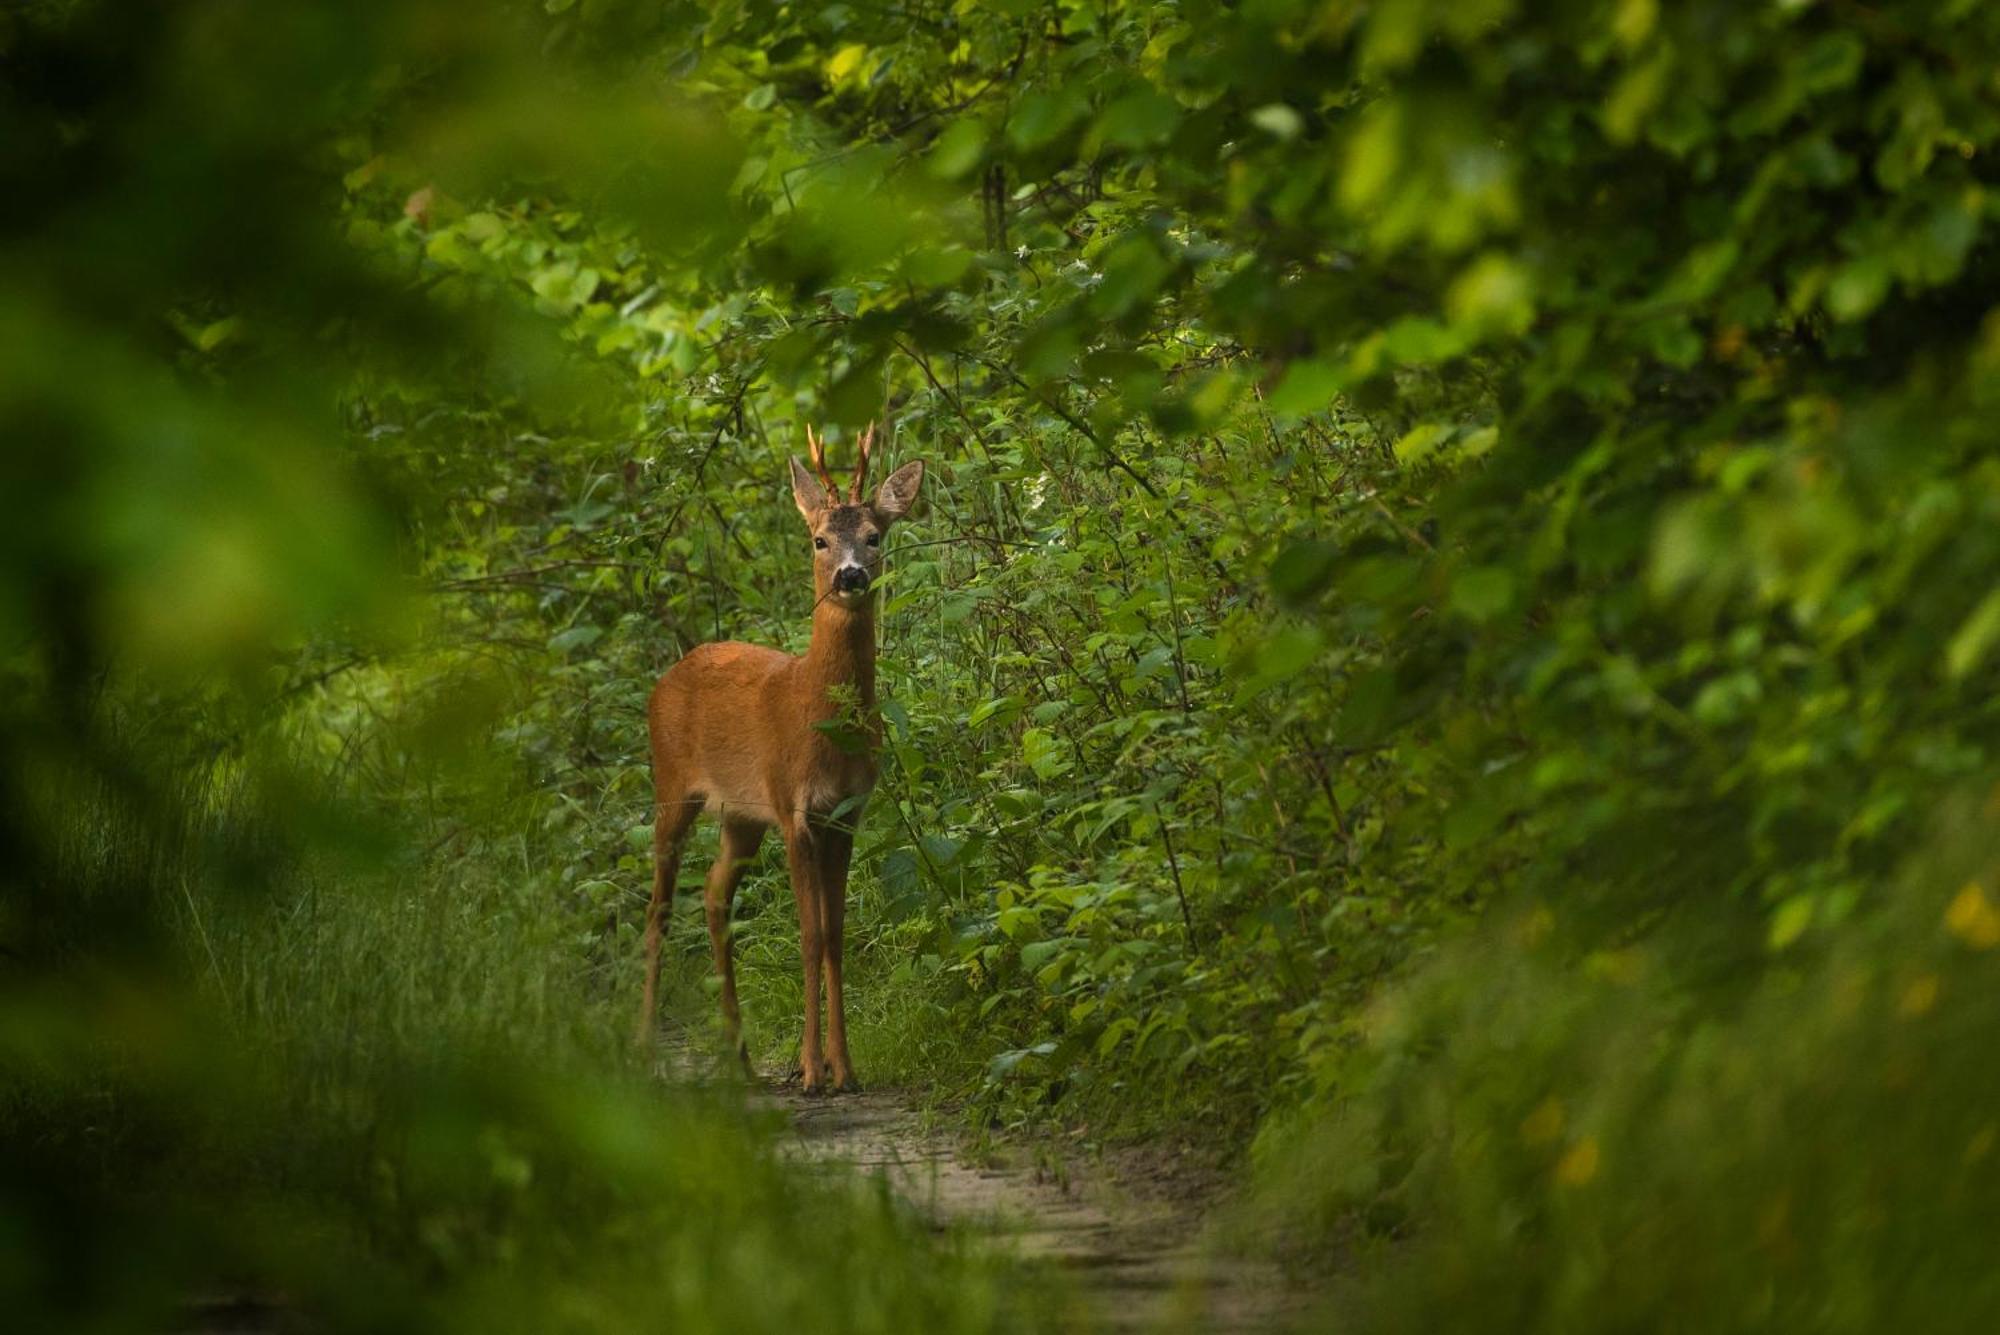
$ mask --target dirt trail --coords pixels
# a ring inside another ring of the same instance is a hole
[[[797,1164],[819,1171],[879,1173],[894,1192],[939,1227],[962,1226],[1021,1256],[1059,1266],[1070,1274],[1089,1324],[1107,1330],[1267,1331],[1283,1328],[1304,1304],[1275,1265],[1216,1256],[1201,1235],[1206,1203],[1199,1198],[1149,1199],[1119,1189],[1104,1173],[1090,1172],[1061,1185],[1045,1173],[1001,1159],[988,1165],[968,1162],[945,1136],[925,1130],[908,1096],[893,1089],[809,1100],[792,1087],[764,1087],[756,1102],[788,1115],[793,1133],[784,1148]]]

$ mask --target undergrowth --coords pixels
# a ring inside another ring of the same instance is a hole
[[[333,1330],[867,1330],[1037,1328],[1062,1318],[1061,1292],[928,1225],[877,1185],[792,1172],[774,1151],[771,1126],[729,1081],[669,1087],[633,1052],[576,952],[575,924],[532,870],[547,854],[530,835],[472,836],[444,856],[349,805],[343,813],[376,836],[299,857],[264,841],[282,812],[241,781],[174,787],[166,810],[135,810],[115,787],[69,772],[39,825],[52,857],[44,873],[68,889],[41,928],[74,943],[65,971],[9,979],[9,1011],[41,1022],[12,1028],[1,1055],[0,1140],[10,1166],[0,1214],[13,1228],[9,1311],[29,1329],[164,1328],[199,1319],[203,1301],[255,1302],[280,1321]],[[112,910],[152,942],[150,970],[119,968],[114,944],[87,929]],[[92,1211],[94,1235],[65,1226],[57,1207]]]

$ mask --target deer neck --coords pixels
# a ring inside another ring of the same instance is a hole
[[[876,646],[874,601],[871,597],[858,608],[849,608],[823,599],[814,611],[810,643],[803,664],[815,711],[837,712],[834,696],[843,687],[852,689],[864,715],[872,715],[875,708],[875,656]]]

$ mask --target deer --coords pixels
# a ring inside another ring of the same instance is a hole
[[[671,914],[682,848],[698,816],[712,812],[720,822],[720,848],[704,885],[704,909],[728,1043],[749,1073],[734,979],[730,921],[736,888],[769,829],[783,839],[799,924],[805,1000],[800,1062],[804,1094],[859,1090],[848,1049],[843,1000],[843,937],[847,881],[859,814],[876,782],[881,732],[875,685],[877,580],[886,533],[914,506],[925,470],[921,459],[896,468],[864,501],[869,452],[876,431],[872,424],[858,438],[856,466],[844,499],[827,465],[824,439],[806,427],[813,472],[789,456],[792,496],[813,541],[813,597],[810,645],[802,656],[737,641],[698,645],[661,676],[651,692],[647,714],[654,790],[653,883],[644,929],[644,985],[638,1037],[643,1044],[654,1030],[661,944]],[[820,1020],[822,983],[828,1017],[824,1048]]]

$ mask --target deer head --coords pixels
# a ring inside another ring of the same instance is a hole
[[[908,512],[917,497],[925,466],[918,460],[896,469],[885,479],[871,501],[863,501],[868,455],[876,435],[873,424],[861,433],[858,443],[858,461],[844,498],[827,467],[823,439],[808,426],[806,431],[813,471],[809,471],[795,456],[790,460],[794,499],[814,539],[815,596],[851,608],[865,604],[880,563],[882,542],[890,525]]]

